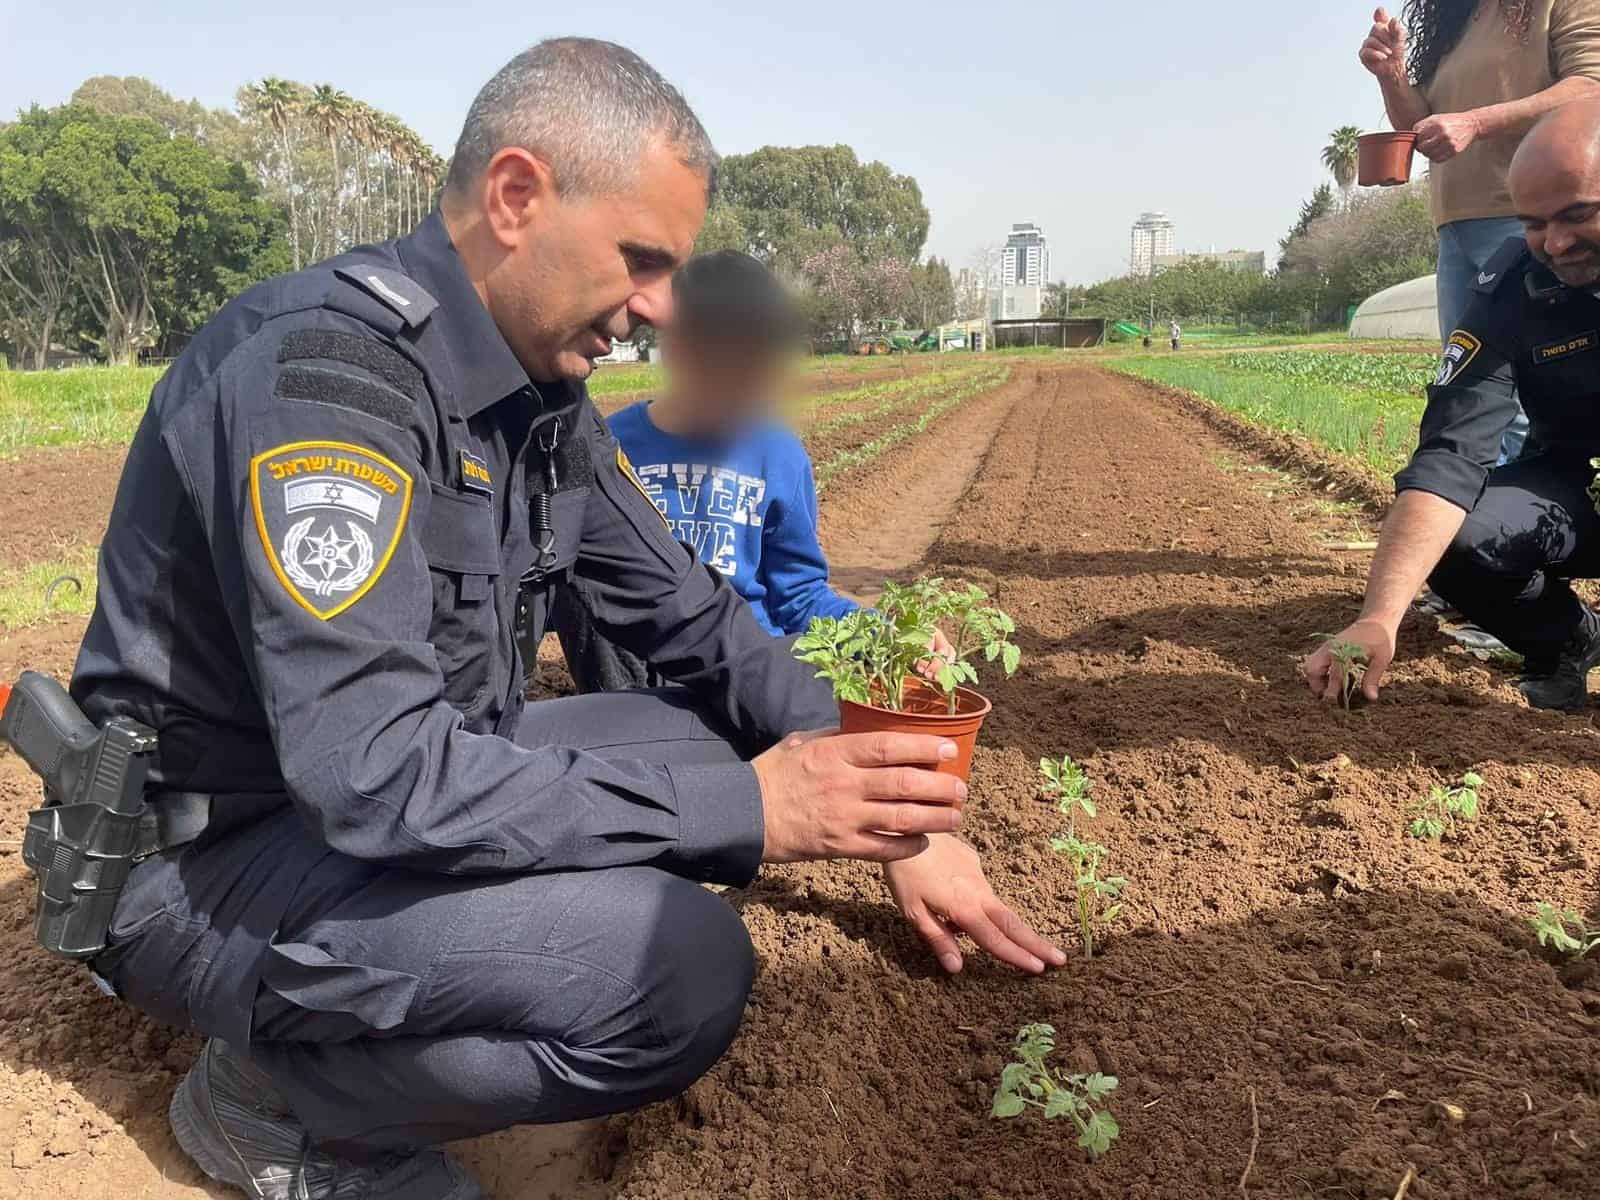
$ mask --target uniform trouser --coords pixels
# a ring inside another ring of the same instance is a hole
[[[751,943],[739,917],[721,897],[690,881],[647,867],[553,874],[463,878],[406,873],[327,853],[298,888],[278,927],[259,931],[274,946],[253,1003],[250,1057],[266,1070],[315,1142],[356,1159],[471,1136],[518,1124],[562,1122],[622,1111],[679,1093],[718,1061],[737,1031],[754,973]],[[724,763],[742,756],[698,716],[682,693],[635,693],[541,703],[539,741],[663,763]],[[206,964],[193,952],[195,923],[216,918],[188,903],[155,918],[126,895],[116,920],[128,937],[95,965],[125,999],[158,1017],[211,1034],[218,1017],[184,1006]],[[141,865],[138,891],[174,906],[175,883],[148,874],[194,867],[193,848]],[[234,833],[201,854],[247,853],[251,837],[268,845],[299,819],[290,812]],[[249,910],[228,919],[249,923]]]
[[[1475,623],[1525,657],[1530,673],[1548,673],[1565,644],[1579,631],[1585,609],[1567,581],[1600,576],[1600,518],[1586,491],[1595,473],[1585,457],[1536,454],[1499,467],[1490,473],[1485,491],[1429,580],[1433,589]]]

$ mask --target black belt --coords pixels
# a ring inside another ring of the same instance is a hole
[[[134,854],[135,861],[193,842],[203,835],[240,827],[289,804],[283,793],[222,795],[188,792],[160,791],[151,793],[139,818]]]

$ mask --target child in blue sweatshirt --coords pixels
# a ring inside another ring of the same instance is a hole
[[[748,602],[757,621],[776,637],[802,633],[816,616],[843,616],[859,607],[830,587],[827,562],[817,538],[817,501],[812,465],[800,439],[773,417],[774,404],[800,325],[793,303],[775,274],[752,257],[733,250],[694,257],[673,280],[675,323],[662,343],[668,382],[662,395],[616,412],[609,423],[642,484],[680,541],[689,544],[704,563],[721,572]],[[600,636],[578,604],[572,603],[559,624],[569,666],[581,691],[616,690],[659,683],[645,663]]]

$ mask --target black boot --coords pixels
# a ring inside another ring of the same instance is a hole
[[[486,1200],[484,1193],[460,1165],[439,1150],[391,1156],[378,1163],[355,1164],[314,1149],[305,1130],[276,1093],[268,1077],[229,1046],[213,1038],[177,1090],[168,1113],[179,1146],[214,1180],[239,1188],[255,1200]]]
[[[1526,675],[1518,686],[1532,708],[1577,711],[1585,709],[1588,703],[1588,675],[1600,662],[1600,617],[1586,607],[1580,626],[1564,647],[1551,670]]]

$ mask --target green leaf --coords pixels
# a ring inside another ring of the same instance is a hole
[[[1069,1089],[1061,1088],[1052,1093],[1046,1103],[1043,1116],[1047,1119],[1054,1119],[1069,1115],[1077,1110],[1079,1106],[1078,1102]]]
[[[1117,1077],[1097,1072],[1085,1078],[1083,1082],[1084,1091],[1090,1100],[1097,1103],[1118,1087],[1119,1081]]]
[[[1093,1114],[1088,1121],[1078,1140],[1080,1146],[1096,1156],[1107,1152],[1120,1133],[1120,1128],[1109,1112],[1100,1111]]]
[[[1020,1115],[1025,1109],[1026,1104],[1019,1095],[998,1093],[994,1096],[991,1112],[991,1118],[1005,1119],[1014,1118]]]
[[[1019,647],[1008,642],[1003,649],[1003,669],[1008,676],[1015,673],[1021,661],[1021,651]]]

